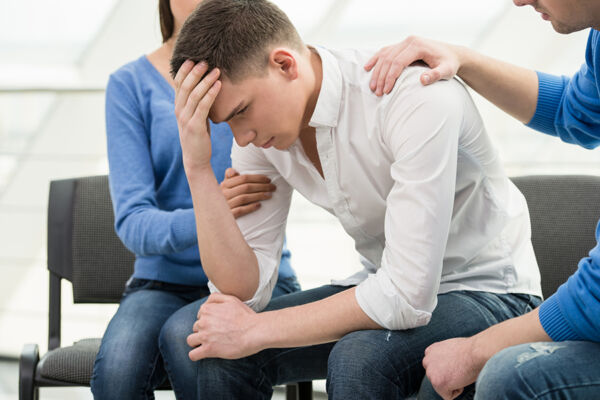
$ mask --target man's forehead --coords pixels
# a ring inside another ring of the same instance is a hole
[[[230,113],[238,104],[239,100],[236,102],[235,98],[239,99],[239,95],[232,87],[231,82],[222,81],[221,88],[209,112],[209,118],[215,122],[221,122],[225,121]]]

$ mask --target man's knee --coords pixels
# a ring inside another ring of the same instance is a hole
[[[524,344],[505,349],[498,353],[490,359],[480,373],[476,385],[476,394],[478,399],[502,399],[509,398],[517,400],[531,398],[531,379],[540,379],[539,371],[531,365],[526,365],[532,354],[534,344]]]
[[[392,362],[386,348],[386,338],[393,332],[383,331],[357,331],[344,336],[333,348],[329,356],[328,363],[327,390],[329,395],[333,398],[343,398],[351,394],[368,393],[378,393],[379,389],[386,387],[391,390],[402,390],[397,384],[399,378],[396,372],[398,363],[402,363],[401,356],[397,354],[398,362]],[[389,395],[381,393],[383,397]]]

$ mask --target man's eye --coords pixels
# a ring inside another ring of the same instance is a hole
[[[249,106],[246,106],[238,112],[238,115],[244,114],[247,111],[248,107]]]

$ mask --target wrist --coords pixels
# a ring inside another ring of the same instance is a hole
[[[271,340],[273,336],[268,334],[270,326],[270,316],[271,312],[263,312],[259,313],[253,314],[252,318],[253,320],[247,334],[248,342],[249,346],[256,350],[258,352],[268,348],[274,347]]]
[[[468,347],[471,349],[471,360],[473,368],[479,373],[489,359],[493,356],[495,352],[491,349],[485,339],[478,334],[466,340],[472,341],[471,342]]]
[[[465,80],[465,75],[468,75],[469,71],[473,62],[473,56],[474,52],[470,49],[464,46],[454,45],[453,47],[454,53],[456,57],[458,65],[457,74],[461,79]]]

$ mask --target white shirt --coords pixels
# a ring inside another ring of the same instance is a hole
[[[355,242],[356,250],[366,259],[364,271],[338,283],[357,286],[356,298],[363,312],[385,329],[408,329],[427,324],[436,305],[437,294],[457,290],[470,290],[503,293],[526,293],[541,296],[540,277],[530,238],[529,214],[524,197],[506,176],[497,152],[486,133],[480,117],[466,89],[456,80],[444,81],[425,87],[418,82],[423,67],[410,67],[402,74],[390,95],[377,97],[369,89],[370,74],[362,68],[372,54],[355,51],[335,51],[318,48],[323,67],[323,82],[310,126],[316,128],[317,147],[324,175],[324,180],[305,154],[299,140],[285,151],[233,145],[232,154],[233,167],[242,174],[257,173],[268,175],[277,188],[272,198],[264,202],[257,211],[237,219],[238,225],[257,258],[260,272],[259,286],[253,298],[245,302],[256,311],[262,310],[269,301],[277,279],[277,270],[292,193],[295,189],[312,202],[335,215]]]

